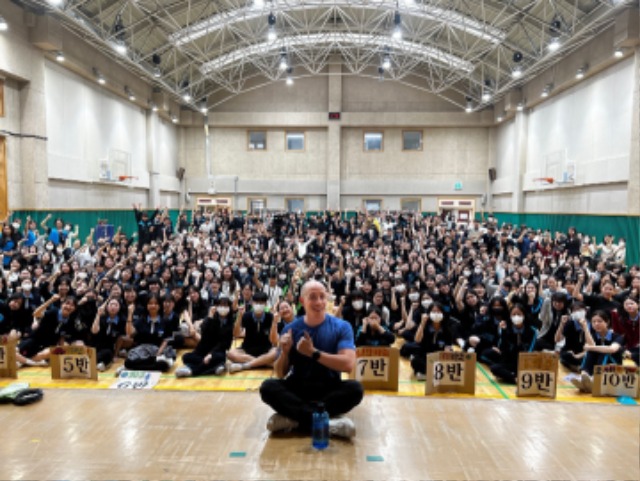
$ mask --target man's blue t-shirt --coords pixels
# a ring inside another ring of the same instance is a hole
[[[308,332],[313,342],[314,348],[330,354],[335,354],[344,349],[355,349],[353,331],[349,323],[336,317],[326,314],[324,322],[316,327],[310,327],[304,323],[304,317],[299,317],[283,328],[282,335],[291,330],[293,343],[289,356],[290,372],[290,377],[296,380],[320,383],[330,381],[339,381],[341,373],[328,368],[306,356],[299,353],[296,348],[298,342],[304,335],[304,331]]]

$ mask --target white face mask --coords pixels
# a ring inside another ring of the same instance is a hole
[[[356,282],[355,285],[356,289],[360,289],[362,286],[362,282]]]
[[[23,291],[31,291],[32,287],[32,284],[30,283],[23,283],[22,286]]]
[[[471,275],[471,271],[467,270],[464,270],[463,273],[464,276],[467,277]]]
[[[482,272],[482,268],[480,267],[476,267],[474,270],[475,273],[477,274],[481,274]]]
[[[243,275],[247,273],[247,268],[239,268],[239,273]]]
[[[515,315],[511,317],[512,322],[514,325],[515,326],[519,326],[523,324],[524,318],[523,316]]]
[[[15,222],[11,224],[14,229],[15,230],[19,230],[20,226],[20,224]]]
[[[427,308],[431,305],[433,301],[431,300],[423,300],[421,303],[422,307],[426,309]]]
[[[262,314],[265,310],[265,304],[254,304],[253,307],[254,312],[257,314]]]
[[[396,291],[399,293],[404,293],[406,289],[406,286],[402,284],[396,286]]]
[[[78,274],[78,278],[81,279],[86,279],[87,277],[87,273],[85,272],[79,272]]]
[[[226,306],[221,306],[217,308],[217,311],[220,316],[223,317],[227,316],[230,310],[230,308]]]
[[[352,302],[352,307],[357,310],[359,310],[363,308],[364,302],[361,300],[357,300]]]
[[[279,277],[280,280],[286,280],[287,277],[286,274],[280,274]]]
[[[420,293],[412,293],[408,296],[410,300],[410,301],[414,302],[418,300],[420,295],[418,294]]]
[[[578,310],[580,311],[576,311],[571,314],[571,318],[576,321],[579,321],[585,318],[586,314],[586,312],[582,310]]]
[[[443,314],[441,313],[435,312],[431,312],[429,318],[435,323],[439,323],[441,322],[443,318]]]

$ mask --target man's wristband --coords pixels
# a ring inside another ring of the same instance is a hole
[[[321,353],[322,355],[321,351],[316,349],[312,354],[311,356],[312,360],[317,362],[320,359]]]

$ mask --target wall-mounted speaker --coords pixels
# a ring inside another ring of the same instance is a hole
[[[497,173],[495,168],[490,168],[488,171],[488,173],[490,181],[495,181],[497,178]]]

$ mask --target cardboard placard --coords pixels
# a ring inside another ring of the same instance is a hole
[[[639,379],[638,368],[634,366],[612,365],[598,365],[594,367],[594,373],[592,385],[592,394],[597,397],[606,396],[615,396],[613,397],[625,396],[635,398],[639,398]]]
[[[520,352],[518,362],[518,370],[516,392],[516,397],[525,397],[536,396],[547,397],[555,399],[557,391],[558,363],[558,353],[534,352],[528,353]]]
[[[0,341],[0,378],[4,378],[17,379],[16,346],[16,340],[10,340],[6,337],[3,337]]]
[[[110,389],[129,389],[133,390],[152,389],[158,382],[162,373],[154,371],[146,372],[148,371],[131,371],[125,370],[120,373],[117,381],[110,386]]]
[[[95,348],[83,346],[55,346],[50,348],[51,354],[50,362],[52,379],[85,379],[98,380],[98,373],[96,367],[96,352]]]
[[[397,348],[385,347],[362,346],[356,349],[356,364],[354,370],[350,375],[350,378],[360,381],[365,389],[369,389],[398,391],[399,381],[399,352]]]
[[[476,353],[454,352],[435,352],[427,355],[427,362],[425,388],[425,394],[428,395],[435,393],[458,393],[475,394]]]

